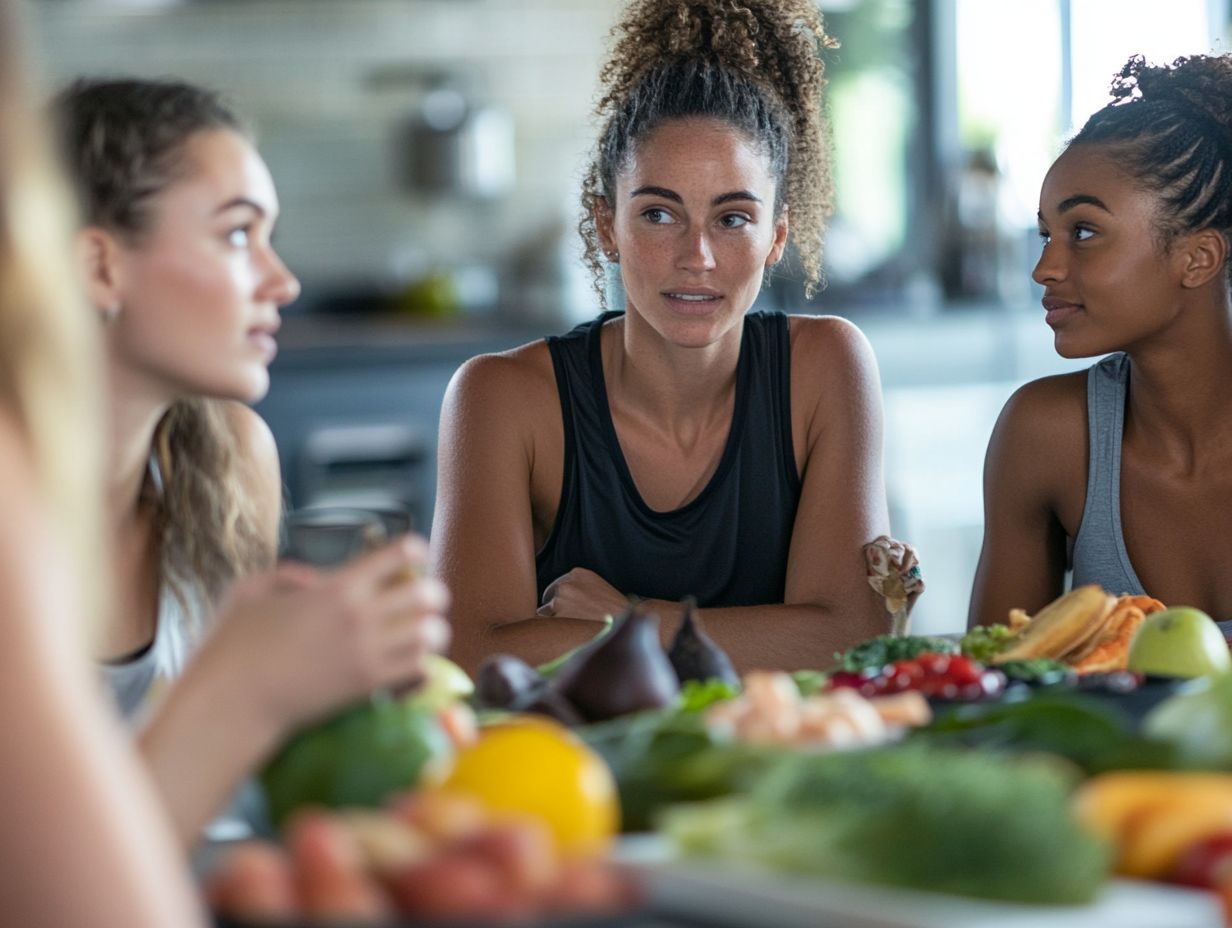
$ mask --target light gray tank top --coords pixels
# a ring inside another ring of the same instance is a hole
[[[1088,415],[1089,451],[1087,491],[1082,519],[1072,552],[1072,587],[1096,582],[1113,594],[1148,595],[1132,566],[1124,541],[1121,519],[1120,494],[1121,457],[1126,398],[1130,372],[1129,357],[1122,352],[1104,358],[1088,370]],[[1225,636],[1232,637],[1232,620],[1214,616]]]
[[[1130,368],[1129,357],[1121,352],[1108,356],[1087,370],[1087,410],[1089,441],[1088,476],[1084,510],[1072,553],[1073,587],[1097,582],[1110,593],[1140,595],[1146,592],[1130,561],[1124,541],[1121,519],[1120,494],[1121,455],[1126,399]]]

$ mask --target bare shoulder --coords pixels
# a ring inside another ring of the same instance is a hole
[[[850,373],[853,368],[871,368],[875,373],[876,365],[873,350],[866,336],[856,325],[841,317],[793,315],[789,317],[789,333],[793,366],[816,372],[821,376],[826,370]]]
[[[998,420],[994,438],[1022,444],[1024,449],[1032,447],[1055,450],[1059,443],[1085,440],[1087,371],[1078,372],[1050,376],[1031,381],[1016,389],[1004,406]]]
[[[985,499],[1018,499],[1027,507],[1042,506],[1053,512],[1074,514],[1079,509],[1086,482],[1087,455],[1086,412],[1086,371],[1079,371],[1030,381],[1017,389],[1006,402],[993,429],[985,460]]]
[[[531,423],[547,409],[557,405],[556,380],[550,353],[545,342],[541,340],[504,352],[479,355],[464,362],[453,375],[447,392],[446,405],[448,413],[456,418],[475,419],[486,422]]]
[[[260,463],[278,465],[278,453],[274,437],[268,425],[262,417],[252,409],[242,403],[234,401],[220,401],[223,415],[238,452],[247,460],[253,460]]]
[[[881,388],[876,359],[867,337],[851,322],[836,316],[789,316],[789,324],[792,407],[797,439],[805,439],[809,447],[825,432],[841,422],[880,420]]]

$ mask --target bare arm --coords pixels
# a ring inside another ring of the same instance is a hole
[[[453,593],[454,646],[450,657],[472,673],[487,654],[500,651],[516,653],[533,663],[547,660],[592,637],[600,628],[595,622],[578,619],[537,617],[536,544],[533,505],[532,467],[553,471],[545,492],[559,494],[561,446],[555,463],[542,460],[562,441],[561,432],[558,395],[546,348],[538,343],[508,355],[476,357],[462,366],[451,381],[443,406],[438,454],[438,482],[432,541],[433,569]],[[545,536],[551,526],[539,527]]]
[[[426,559],[426,547],[420,538],[393,544],[336,572],[322,573],[305,569],[283,569],[241,581],[220,609],[214,628],[140,736],[140,748],[166,802],[182,842],[190,846],[242,780],[298,725],[354,700],[379,687],[405,682],[416,675],[422,655],[445,646],[448,631],[443,615],[448,599],[439,582],[408,579]],[[281,503],[281,483],[272,435],[256,414],[238,405],[231,414],[244,475],[260,523],[274,551]]]
[[[802,484],[788,561],[784,604],[738,609],[710,609],[701,611],[708,631],[733,659],[738,669],[768,668],[773,669],[825,668],[833,664],[833,653],[890,628],[883,602],[868,584],[863,546],[889,530],[883,473],[883,415],[877,363],[867,340],[856,327],[840,319],[803,317],[792,319],[792,416]]]
[[[1025,385],[1010,398],[998,419],[986,455],[984,474],[984,537],[969,607],[968,626],[1005,622],[1011,607],[1035,611],[1062,593],[1066,566],[1066,531],[1057,512],[1065,494],[1080,491],[1071,505],[1080,510],[1085,493],[1086,451],[1085,374],[1043,379]]]
[[[51,537],[28,461],[11,425],[0,416],[0,486],[5,489],[5,518],[0,528],[0,646],[5,668],[0,675],[0,730],[6,749],[0,775],[4,827],[0,829],[0,858],[5,862],[0,884],[7,922],[31,926],[91,925],[103,928],[130,928],[137,925],[204,926],[187,874],[187,861],[177,847],[152,788],[126,744],[116,719],[109,714],[86,654],[83,604],[75,600],[65,557]]]

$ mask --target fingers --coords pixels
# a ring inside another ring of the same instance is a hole
[[[889,540],[887,536],[881,536],[865,545],[863,549],[867,567],[870,572],[880,575],[887,575],[890,569],[889,550]]]
[[[386,588],[380,595],[374,607],[384,619],[394,621],[431,614],[442,615],[447,611],[450,603],[450,595],[444,584],[437,579],[424,577],[410,582],[405,582]]]
[[[536,616],[551,617],[557,614],[557,599],[560,589],[571,576],[574,571],[570,571],[551,582],[545,589],[540,607],[536,611]]]
[[[405,535],[353,561],[337,571],[338,579],[345,585],[354,584],[362,589],[371,590],[423,574],[427,559],[427,544],[421,536]]]
[[[387,632],[383,649],[387,661],[396,665],[400,662],[405,663],[411,655],[423,656],[428,653],[441,653],[447,648],[451,638],[451,630],[448,621],[436,613],[419,617],[415,621],[401,623]],[[418,672],[417,660],[416,666],[409,668],[413,671]]]
[[[410,622],[402,622],[387,629],[375,658],[372,676],[368,678],[366,689],[370,690],[390,687],[403,689],[423,679],[425,656],[431,653],[443,653],[449,645],[452,633],[449,624],[441,615],[429,614]]]

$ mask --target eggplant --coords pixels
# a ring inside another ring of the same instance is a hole
[[[703,682],[716,679],[738,688],[741,680],[729,657],[704,631],[700,618],[696,613],[696,600],[688,596],[684,601],[684,611],[681,624],[669,648],[667,656],[681,684],[691,680]]]
[[[561,668],[552,684],[554,690],[568,700],[587,722],[602,721],[633,712],[664,707],[670,704],[679,693],[679,680],[660,643],[658,633],[659,617],[634,605],[615,624],[610,632],[593,646],[578,653]]]
[[[505,654],[495,654],[487,656],[480,665],[476,677],[476,695],[480,703],[486,707],[500,709],[513,709],[520,703],[527,702],[529,697],[543,688],[545,682],[534,668],[516,656]]]
[[[546,716],[570,728],[576,728],[583,724],[584,720],[578,711],[568,699],[545,682],[544,685],[529,693],[515,705],[515,711],[533,713]]]

